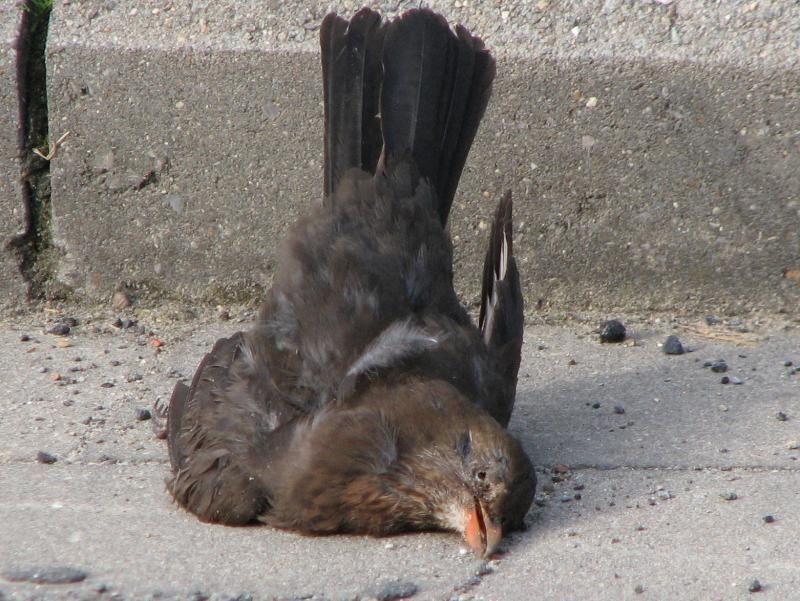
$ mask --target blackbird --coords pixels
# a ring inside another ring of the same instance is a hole
[[[324,98],[324,192],[322,202],[295,224],[281,249],[274,283],[252,329],[219,340],[201,362],[190,385],[176,384],[168,410],[167,433],[172,474],[166,485],[176,502],[205,521],[231,525],[259,522],[308,534],[355,533],[382,535],[419,530],[459,531],[478,557],[491,554],[507,531],[522,527],[536,488],[535,471],[521,444],[506,431],[514,403],[523,332],[523,301],[512,246],[512,200],[508,192],[497,207],[484,264],[480,316],[476,327],[454,293],[451,243],[446,223],[458,182],[491,92],[496,63],[480,39],[429,10],[416,8],[389,22],[365,7],[348,21],[332,13],[323,20],[320,31]]]

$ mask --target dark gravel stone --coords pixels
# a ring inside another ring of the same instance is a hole
[[[669,335],[663,344],[662,349],[665,354],[672,355],[680,355],[685,353],[685,350],[682,344],[676,335]]]
[[[111,382],[105,382],[100,385],[103,388],[110,388],[115,386],[115,384]]]
[[[13,568],[3,572],[3,577],[12,582],[28,582],[36,584],[67,584],[80,582],[86,579],[88,575],[85,571],[75,568],[64,566],[54,566],[52,567],[22,568]]]
[[[30,336],[27,334],[22,334],[21,336],[20,334],[19,341],[21,342],[25,342],[30,341]]]
[[[66,324],[62,323],[57,323],[47,330],[47,333],[55,335],[64,336],[68,335],[70,332],[70,326]]]
[[[135,411],[135,416],[136,420],[141,421],[151,420],[152,415],[149,409],[143,408],[137,408]]]
[[[723,373],[728,370],[728,366],[724,360],[719,360],[711,363],[710,368],[712,372],[717,373]]]
[[[591,405],[591,407],[594,409],[599,409],[601,405],[599,402],[596,402]]]
[[[37,452],[36,458],[38,463],[45,464],[52,464],[57,461],[57,457],[47,452],[41,450]]]
[[[634,592],[637,594],[641,594],[643,593],[645,589],[644,588],[641,584],[637,584],[634,588]]]
[[[721,493],[720,495],[723,500],[728,501],[734,501],[738,499],[738,494],[732,491],[727,491],[729,492]]]
[[[794,363],[790,360],[786,360],[783,365],[786,367],[791,367],[793,364]]]
[[[710,326],[718,325],[723,322],[722,321],[714,316],[709,315],[705,317],[706,324]]]
[[[626,330],[624,324],[618,320],[607,320],[602,324],[600,330],[600,341],[604,343],[615,343],[623,341],[626,336]]]
[[[730,382],[730,378],[727,376],[723,376],[721,379],[721,383],[724,384],[729,384]]]
[[[767,515],[762,518],[765,523],[770,524],[775,522],[776,521],[774,516],[770,515]]]
[[[758,579],[753,579],[748,585],[748,591],[752,593],[762,591],[763,587],[761,583],[760,583]]]
[[[782,412],[778,412],[776,415],[776,420],[784,422],[788,420],[788,417],[786,413]]]
[[[367,597],[379,601],[391,601],[397,599],[402,599],[410,597],[416,594],[418,590],[417,585],[411,582],[405,581],[392,581],[380,584],[372,588],[367,591]]]
[[[626,411],[623,405],[618,404],[614,406],[613,411],[615,414],[619,414],[620,415],[625,414]]]

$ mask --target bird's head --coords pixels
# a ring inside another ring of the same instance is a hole
[[[433,514],[440,527],[460,532],[476,556],[487,557],[495,550],[505,534],[524,527],[524,518],[533,500],[536,482],[534,467],[519,442],[484,412],[471,405],[467,407],[459,407],[460,412],[438,420],[434,418],[429,423],[438,430],[438,436],[416,458],[411,460],[416,478],[428,492]]]
[[[271,524],[314,533],[346,532],[385,535],[406,531],[440,529],[460,532],[477,557],[490,556],[506,533],[520,527],[533,499],[536,482],[534,468],[519,442],[453,386],[441,380],[414,381],[373,386],[350,406],[326,409],[296,431],[286,460],[272,482],[284,491],[275,498],[284,500],[260,519]]]
[[[392,464],[384,467],[381,484],[395,496],[397,517],[419,529],[438,528],[460,532],[474,553],[480,557],[490,556],[507,532],[521,528],[535,492],[536,479],[533,465],[519,442],[494,419],[468,399],[453,386],[442,380],[408,380],[402,383],[376,387],[363,400],[362,406],[380,410],[382,429],[388,434],[381,438],[393,448],[384,457],[393,457]]]

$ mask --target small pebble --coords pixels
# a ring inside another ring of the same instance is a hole
[[[641,594],[643,593],[645,589],[644,588],[641,584],[637,584],[634,588],[634,592],[637,594]]]
[[[783,365],[786,367],[791,367],[793,364],[794,363],[790,360],[786,360]]]
[[[677,336],[673,335],[669,335],[663,344],[662,349],[665,354],[672,355],[680,355],[685,353],[685,349],[680,341]]]
[[[776,420],[784,422],[788,420],[788,417],[786,413],[782,412],[778,412],[776,415]]]
[[[131,301],[129,296],[125,292],[121,291],[114,292],[112,299],[112,308],[116,311],[121,311],[131,306]]]
[[[800,441],[793,441],[787,444],[788,451],[789,450],[800,450]]]
[[[721,498],[726,501],[733,501],[738,499],[738,494],[732,491],[727,492],[719,494]]]
[[[56,456],[41,450],[37,452],[36,458],[38,463],[45,464],[54,464],[57,460]]]
[[[137,421],[145,421],[151,419],[152,415],[149,409],[143,408],[136,408],[135,411],[135,417]]]
[[[748,591],[752,593],[762,591],[763,588],[761,584],[758,579],[754,579],[749,583],[748,587]]]
[[[723,376],[721,379],[721,383],[724,384],[729,384],[730,382],[730,378],[727,376]]]
[[[76,318],[72,317],[65,317],[60,320],[63,324],[71,328],[75,327],[78,325],[78,321]]]
[[[770,524],[775,522],[776,521],[774,516],[772,515],[767,515],[762,518],[765,523]]]
[[[622,322],[614,319],[606,321],[601,325],[600,332],[600,341],[604,343],[614,343],[624,341],[626,334],[626,329]]]
[[[625,414],[626,411],[623,405],[618,404],[614,406],[613,410],[615,414]]]
[[[724,360],[719,360],[711,363],[710,368],[712,372],[717,373],[723,373],[727,371],[728,367]]]
[[[72,344],[70,340],[66,338],[63,338],[56,341],[56,346],[60,348],[68,348],[72,346]]]
[[[20,342],[25,342],[30,341],[30,336],[27,334],[22,334],[19,338]]]
[[[722,322],[722,321],[714,316],[708,315],[710,316],[706,316],[705,320],[707,325],[711,326],[718,325]]]
[[[68,335],[70,332],[70,326],[64,323],[57,323],[47,330],[47,333],[55,335],[64,336]]]
[[[115,386],[115,384],[111,382],[105,382],[101,384],[102,389],[103,388],[110,388]]]
[[[596,402],[591,405],[591,407],[594,409],[599,409],[601,405],[599,402]]]

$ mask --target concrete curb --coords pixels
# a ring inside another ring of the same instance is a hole
[[[19,115],[17,93],[16,44],[21,14],[13,5],[6,3],[0,6],[0,272],[4,276],[0,280],[0,306],[21,306],[25,301],[27,287],[19,269],[17,253],[7,246],[25,231],[25,206],[23,200],[20,178],[20,168],[18,142]]]
[[[578,2],[465,3],[453,0],[430,5],[482,33],[499,58],[496,91],[468,164],[452,216],[457,286],[468,303],[477,302],[479,267],[494,201],[507,188],[514,190],[517,245],[529,312],[616,308],[700,312],[796,311],[800,298],[800,282],[787,276],[800,267],[800,34],[800,7],[777,1],[711,7],[702,2],[605,2],[600,10]],[[211,302],[260,298],[272,277],[276,245],[292,221],[321,196],[321,97],[315,29],[329,3],[204,3],[155,9],[149,2],[128,0],[114,4],[57,3],[52,17],[47,60],[51,134],[73,133],[52,165],[53,239],[63,254],[55,272],[59,284],[78,299],[107,302],[116,286],[129,286],[148,296]],[[340,13],[351,13],[355,5],[339,3]]]

